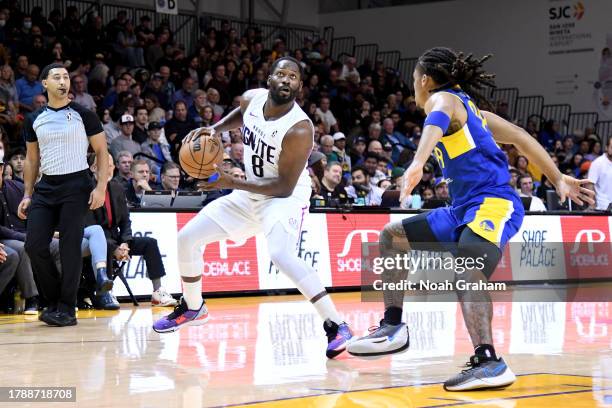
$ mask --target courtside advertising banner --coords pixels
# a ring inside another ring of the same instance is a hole
[[[612,266],[612,216],[559,216],[527,215],[519,232],[511,239],[491,281],[555,281],[570,279],[610,278]],[[327,214],[315,213],[306,217],[295,248],[296,254],[316,270],[325,286],[330,287],[360,286],[361,257],[362,243],[378,243],[380,232],[387,223],[409,217],[413,214]],[[233,292],[253,290],[296,289],[292,281],[277,270],[270,260],[264,235],[238,241],[224,240],[199,249],[203,267],[202,292]],[[154,237],[158,242],[166,271],[162,284],[171,293],[181,293],[177,239],[178,231],[196,213],[155,213],[133,212],[131,216],[134,235]],[[124,270],[134,295],[151,295],[152,285],[147,276],[146,267],[142,258],[134,256]],[[119,296],[127,296],[127,291],[118,279],[113,292]]]

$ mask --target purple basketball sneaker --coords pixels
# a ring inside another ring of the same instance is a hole
[[[187,304],[182,297],[179,303],[175,308],[173,312],[166,316],[156,321],[153,325],[154,331],[159,333],[174,332],[186,325],[200,325],[206,323],[210,317],[204,300],[203,299],[202,304],[198,310],[192,310],[188,309]]]
[[[328,344],[326,352],[326,356],[331,359],[343,352],[346,348],[347,344],[353,335],[347,323],[342,323],[339,325],[327,319],[324,323],[324,327],[328,340]]]

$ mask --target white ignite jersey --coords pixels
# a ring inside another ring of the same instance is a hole
[[[242,132],[244,147],[244,163],[247,180],[256,183],[265,182],[270,179],[278,178],[278,163],[282,148],[282,142],[288,130],[293,127],[296,123],[307,120],[312,128],[312,123],[304,111],[295,102],[291,110],[277,120],[265,120],[263,110],[268,97],[268,89],[255,90],[253,97],[243,115],[243,124]],[[311,192],[311,182],[306,164],[291,195],[305,201],[309,200]],[[263,199],[270,197],[251,193],[252,198]]]

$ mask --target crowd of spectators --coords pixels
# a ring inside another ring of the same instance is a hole
[[[71,79],[70,99],[99,114],[115,166],[114,181],[122,185],[129,207],[141,207],[147,191],[201,191],[201,183],[187,176],[177,164],[182,139],[193,129],[214,124],[239,105],[242,93],[249,89],[265,87],[269,68],[278,57],[287,56],[295,57],[304,68],[303,87],[295,99],[315,125],[315,144],[308,162],[312,183],[312,205],[317,206],[400,206],[404,208],[433,208],[450,204],[449,187],[433,157],[424,167],[423,178],[411,196],[401,204],[398,200],[404,169],[408,167],[419,144],[425,114],[416,105],[411,89],[398,72],[377,59],[360,62],[349,56],[340,61],[332,59],[326,40],[305,37],[300,48],[290,50],[282,37],[275,39],[270,50],[265,47],[261,31],[255,25],[240,33],[225,20],[219,29],[208,27],[192,51],[176,41],[167,19],[154,28],[151,16],[143,15],[136,22],[124,11],[119,11],[107,25],[96,12],[90,12],[83,20],[75,7],[66,7],[66,14],[54,9],[45,17],[40,7],[22,11],[17,1],[0,2],[0,137],[4,162],[3,178],[18,186],[22,183],[26,152],[21,130],[25,116],[47,104],[39,76],[40,70],[49,63],[60,62],[69,70]],[[591,129],[564,129],[555,121],[530,120],[519,124],[547,150],[562,172],[580,178],[588,177],[595,182],[598,209],[608,209],[612,190],[612,145]],[[507,155],[511,177],[510,182],[522,196],[525,208],[536,212],[558,207],[549,191],[554,189],[549,180],[514,147],[503,145],[502,149]],[[243,145],[240,129],[221,134],[225,150],[222,168],[236,178],[245,178]],[[499,115],[513,122],[507,101],[493,101]],[[204,204],[231,191],[207,192]]]
[[[419,143],[425,115],[416,105],[409,86],[395,70],[384,66],[383,62],[366,60],[360,65],[352,56],[339,61],[331,59],[326,40],[306,37],[301,48],[289,50],[283,38],[276,38],[271,49],[264,47],[261,33],[256,26],[239,33],[227,20],[220,29],[206,28],[192,53],[176,42],[167,20],[154,27],[146,14],[135,22],[122,10],[107,25],[96,12],[88,13],[84,24],[75,7],[67,7],[65,16],[57,9],[45,17],[37,6],[28,13],[19,9],[17,2],[7,2],[0,7],[0,120],[3,142],[13,150],[24,146],[19,130],[25,114],[44,105],[45,99],[38,75],[40,68],[49,62],[62,62],[71,74],[71,99],[97,112],[103,123],[109,146],[116,163],[116,179],[124,186],[131,206],[142,205],[143,192],[151,190],[199,190],[199,184],[174,166],[182,139],[194,128],[213,124],[239,104],[241,94],[248,89],[265,87],[268,70],[275,59],[291,54],[304,67],[303,87],[296,100],[315,124],[315,146],[308,164],[311,171],[313,205],[380,205],[385,203],[406,208],[430,208],[448,204],[450,199],[447,185],[435,160],[431,159],[425,169],[422,182],[406,202],[383,201],[384,192],[400,190],[402,170],[408,166]],[[522,126],[547,149],[563,173],[586,178],[591,163],[606,151],[599,136],[591,128],[562,132],[559,123],[530,121]],[[528,209],[541,210],[546,208],[547,192],[552,186],[535,166],[511,146],[502,146],[510,162],[511,182],[522,195],[534,199],[525,201]],[[239,177],[244,177],[243,149],[240,132],[236,130],[222,135],[226,151],[224,168]],[[22,167],[17,159],[5,168],[5,177],[19,178]],[[510,120],[507,102],[497,100],[497,113]],[[212,198],[228,193],[224,191],[208,196]]]

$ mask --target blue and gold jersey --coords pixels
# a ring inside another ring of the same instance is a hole
[[[460,99],[467,111],[467,121],[460,130],[452,134],[443,136],[434,149],[434,153],[442,170],[444,178],[446,178],[454,207],[460,206],[483,194],[505,198],[517,196],[509,184],[510,176],[506,157],[496,143],[484,117],[470,97],[459,88],[454,88],[444,91]]]

